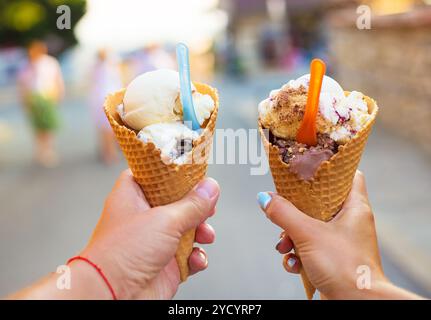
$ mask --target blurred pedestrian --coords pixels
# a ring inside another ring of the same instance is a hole
[[[153,69],[174,69],[176,68],[176,64],[174,59],[162,45],[156,43],[152,43],[146,47],[149,62]]]
[[[92,71],[92,79],[90,97],[90,106],[94,124],[98,131],[99,141],[99,154],[102,161],[106,164],[111,164],[117,160],[117,145],[112,131],[103,110],[103,103],[108,93],[119,90],[122,86],[120,67],[116,59],[112,57],[106,49],[100,49],[97,54],[97,60]]]
[[[28,115],[35,134],[35,160],[40,164],[47,167],[55,166],[58,162],[58,157],[54,147],[54,134],[59,126],[58,104],[64,95],[64,86],[62,74],[60,66],[57,60],[53,57],[47,54],[47,47],[45,43],[38,40],[31,42],[28,48],[28,61],[19,74],[18,79],[18,87],[23,104]]]
[[[162,46],[156,43],[153,43],[143,48],[142,48],[134,53],[131,60],[132,64],[131,66],[133,75],[132,79],[141,74],[146,72],[151,71],[158,69],[176,69],[176,63],[174,57]]]

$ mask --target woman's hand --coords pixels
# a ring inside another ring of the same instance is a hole
[[[284,230],[276,247],[281,254],[285,254],[283,265],[288,272],[297,273],[303,268],[312,284],[328,299],[395,298],[405,299],[418,297],[394,286],[385,278],[381,263],[378,247],[373,214],[368,199],[365,182],[363,175],[358,171],[355,176],[352,189],[341,210],[331,221],[326,223],[312,218],[300,211],[290,202],[275,194],[259,193],[258,199],[261,206],[270,220]],[[295,245],[295,253],[291,252]],[[367,284],[371,284],[367,291]]]
[[[135,182],[130,171],[125,171],[121,175],[106,201],[104,210],[92,237],[88,245],[81,254],[100,266],[111,283],[119,298],[132,299],[169,299],[173,297],[180,282],[179,270],[175,257],[175,253],[182,234],[191,229],[196,228],[196,241],[203,244],[208,244],[214,241],[215,233],[212,227],[204,221],[215,213],[215,206],[219,196],[219,186],[215,180],[208,178],[203,180],[187,195],[181,200],[165,206],[150,208],[139,185]],[[206,252],[200,248],[194,248],[189,260],[189,266],[191,274],[204,270],[208,264]],[[84,263],[79,260],[75,263]]]

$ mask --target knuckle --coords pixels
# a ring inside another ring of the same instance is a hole
[[[130,169],[125,169],[127,170],[123,170],[120,174],[120,177],[123,179],[129,178],[131,176],[131,172]]]
[[[169,230],[175,228],[178,224],[178,215],[174,212],[171,210],[167,210],[163,208],[152,208],[148,213],[155,217],[155,219],[160,226],[165,229]]]
[[[365,215],[365,216],[369,223],[370,223],[374,224],[375,222],[375,217],[371,209],[372,208],[368,208],[368,210],[366,210]]]
[[[188,205],[189,205],[191,210],[195,213],[197,213],[201,214],[207,211],[208,207],[207,201],[204,200],[197,195],[193,193],[189,198],[188,201]]]
[[[365,184],[365,176],[363,172],[359,170],[357,170],[356,173],[356,178],[360,181]]]
[[[360,207],[354,208],[354,214],[362,219],[365,219],[367,222],[374,223],[375,218],[372,210],[369,204],[365,202],[363,202],[363,203]]]

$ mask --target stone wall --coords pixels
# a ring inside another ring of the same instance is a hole
[[[332,62],[335,68],[335,76],[346,90],[358,90],[376,99],[380,108],[379,122],[396,133],[411,139],[422,147],[431,155],[431,10],[423,9],[419,14],[412,13],[386,17],[376,17],[372,19],[372,30],[359,30],[355,27],[355,19],[346,19],[346,12],[343,13],[343,19],[338,19],[336,14],[331,16],[329,20],[329,43]]]

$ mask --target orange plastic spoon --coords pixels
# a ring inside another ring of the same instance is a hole
[[[310,146],[314,146],[317,144],[316,119],[318,110],[319,100],[320,93],[324,75],[326,70],[326,65],[322,60],[318,59],[313,59],[310,66],[310,81],[306,107],[304,116],[296,138],[298,142],[303,143]]]

